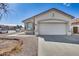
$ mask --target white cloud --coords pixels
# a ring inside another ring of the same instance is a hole
[[[65,6],[69,7],[71,4],[72,3],[64,3]]]

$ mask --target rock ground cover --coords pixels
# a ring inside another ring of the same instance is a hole
[[[15,39],[8,38],[0,38],[0,54],[1,56],[5,56],[15,54],[13,52],[17,53],[15,51],[22,49],[21,48],[22,43],[21,45],[21,43],[23,42],[18,39],[13,38]]]

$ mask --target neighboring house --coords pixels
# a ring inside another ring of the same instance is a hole
[[[72,23],[72,28],[71,26],[72,30],[72,33],[79,33],[79,18],[77,18],[73,20]]]
[[[0,29],[1,28],[4,30],[15,30],[16,28],[16,26],[12,26],[6,25],[0,25]]]
[[[8,26],[2,25],[0,25],[0,29],[4,30],[8,30]]]
[[[70,29],[72,19],[74,19],[74,16],[68,14],[62,11],[55,8],[51,8],[53,9],[50,9],[46,11],[34,16],[27,19],[23,21],[26,31],[26,32],[30,32],[29,31],[34,34],[37,35],[71,35],[71,27]]]

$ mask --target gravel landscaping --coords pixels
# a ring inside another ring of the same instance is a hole
[[[14,37],[22,40],[23,42],[22,48],[21,52],[20,52],[14,55],[17,56],[37,56],[38,54],[38,42],[37,37],[36,37],[32,35],[33,36],[29,35],[31,36],[23,35],[19,35],[15,36],[9,36],[12,38],[13,37],[14,39]]]
[[[13,55],[16,53],[17,53],[17,51],[21,50],[22,42],[22,41],[18,39],[5,37],[6,38],[0,37],[0,56],[6,56],[10,55],[8,56]]]

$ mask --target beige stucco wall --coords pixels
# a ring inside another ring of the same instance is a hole
[[[51,10],[47,12],[39,15],[31,18],[24,22],[24,23],[26,27],[26,23],[29,22],[34,23],[35,22],[35,32],[34,30],[35,34],[36,35],[40,34],[38,32],[39,29],[38,28],[39,24],[37,23],[42,20],[48,20],[49,22],[50,19],[56,21],[53,19],[58,19],[66,21],[68,21],[67,27],[68,25],[67,29],[68,27],[67,31],[67,35],[71,35],[71,22],[72,18],[71,17],[61,13],[62,12],[60,12],[53,10],[54,11]],[[53,15],[54,13],[54,17]],[[36,21],[34,21],[34,20],[35,20]]]
[[[68,25],[67,23],[68,27],[67,34],[70,35],[71,35],[70,29],[71,23],[71,18],[68,16],[55,11],[50,11],[48,12],[35,17],[35,34],[38,35],[39,34],[38,31],[38,22],[42,20],[51,19],[59,19],[63,20],[68,21]],[[54,12],[54,17],[53,15]]]

